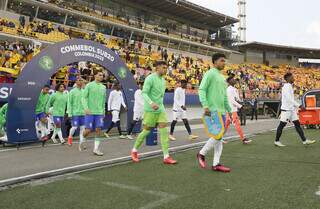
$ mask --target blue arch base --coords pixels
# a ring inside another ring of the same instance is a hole
[[[60,42],[56,44],[49,46],[30,61],[24,68],[24,69],[14,85],[8,102],[7,123],[7,129],[8,143],[15,144],[19,144],[30,143],[39,141],[36,134],[35,123],[35,109],[39,95],[43,86],[47,83],[48,79],[62,67],[75,62],[84,61],[92,62],[102,66],[115,76],[116,78],[122,86],[125,99],[128,107],[127,118],[127,124],[131,124],[133,113],[134,93],[137,88],[136,82],[124,63],[117,54],[105,46],[96,42],[80,39],[73,39],[64,42]]]

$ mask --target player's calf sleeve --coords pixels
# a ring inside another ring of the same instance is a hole
[[[209,138],[205,145],[203,147],[200,151],[199,154],[200,152],[200,154],[205,156],[213,147],[215,142],[215,139]]]
[[[283,129],[286,125],[288,123],[281,121],[280,122],[280,123],[277,129],[276,136],[276,137],[275,141],[279,141],[282,134]]]
[[[173,120],[171,124],[170,131],[170,135],[172,135],[174,131],[175,126],[177,122],[176,120]]]
[[[143,130],[138,136],[135,142],[134,147],[136,149],[140,148],[142,144],[145,139],[149,134],[149,133],[152,131],[148,130],[143,129]]]
[[[183,122],[189,135],[191,135],[192,134],[191,129],[189,123],[187,119],[183,119]]]
[[[299,121],[297,120],[295,121],[293,121],[295,128],[300,137],[302,141],[306,141],[306,138],[302,129]]]
[[[78,127],[72,127],[69,132],[69,136],[72,137],[74,134],[77,128]]]
[[[169,144],[168,131],[166,127],[164,128],[159,128],[160,136],[161,145],[164,157],[165,158],[169,156]]]

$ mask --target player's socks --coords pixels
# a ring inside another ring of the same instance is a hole
[[[214,140],[214,151],[213,166],[215,166],[219,164],[221,155],[222,154],[223,146],[223,142],[220,140]]]
[[[204,156],[212,149],[214,145],[214,141],[216,140],[209,138],[205,145],[203,147],[200,151],[199,153]]]
[[[68,145],[71,146],[73,142],[73,136],[77,128],[78,127],[72,127],[69,132],[68,141]]]
[[[83,135],[85,130],[85,126],[80,126],[79,140],[81,144],[82,143],[85,141],[84,135]]]
[[[55,127],[51,138],[54,144],[58,143],[57,142],[56,138],[55,140],[57,133],[57,131]]]
[[[101,142],[99,138],[95,138],[94,141],[94,150],[98,150],[99,148],[99,146]]]
[[[141,146],[142,144],[145,139],[149,134],[149,133],[152,131],[148,130],[143,129],[143,130],[138,136],[136,139],[136,141],[134,145],[134,147],[137,151]]]
[[[103,156],[103,153],[99,150],[99,146],[101,142],[100,138],[98,138],[96,137],[94,141],[94,148],[93,153],[98,156]]]
[[[70,129],[69,136],[69,137],[73,137],[74,134],[77,129],[77,127],[73,127]]]
[[[45,137],[47,132],[47,130],[45,124],[44,125],[41,121],[39,124],[40,134],[41,132],[41,138]]]
[[[64,145],[65,141],[62,135],[62,131],[61,128],[57,128],[56,131],[57,129],[57,134],[62,145],[63,143]]]
[[[161,145],[163,153],[165,159],[168,158],[169,154],[169,143],[168,132],[167,128],[159,128],[160,136]]]

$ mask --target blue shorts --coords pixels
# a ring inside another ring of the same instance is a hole
[[[71,124],[72,122],[72,127],[77,127],[84,126],[85,124],[85,116],[72,116],[72,120]]]
[[[55,125],[60,125],[61,127],[64,117],[60,116],[53,116],[53,120]]]
[[[103,128],[104,124],[104,117],[106,116],[102,115],[86,115],[85,118],[85,123],[86,129],[96,130],[94,129],[98,128]]]
[[[43,112],[36,114],[36,120],[41,120],[42,118],[46,118],[47,117],[45,113]]]

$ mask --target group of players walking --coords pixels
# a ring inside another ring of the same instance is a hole
[[[76,80],[74,89],[67,93],[64,84],[56,85],[54,94],[49,96],[50,86],[44,86],[40,94],[36,109],[36,125],[38,137],[47,141],[50,130],[50,123],[54,124],[51,138],[55,144],[57,136],[61,144],[65,144],[61,128],[64,121],[65,109],[73,127],[70,129],[67,144],[72,145],[74,133],[79,129],[79,151],[86,150],[86,139],[91,132],[94,136],[94,144],[93,153],[98,156],[104,155],[99,145],[103,138],[102,130],[104,126],[106,95],[106,88],[102,81],[104,76],[103,72],[96,72],[93,81],[85,85],[84,81],[80,77]],[[146,78],[144,84],[138,83],[139,88],[134,95],[133,121],[128,128],[126,137],[122,132],[120,122],[120,112],[122,107],[126,112],[127,108],[121,90],[121,86],[117,83],[113,84],[114,90],[109,94],[107,110],[112,116],[111,124],[103,135],[108,138],[111,129],[116,126],[121,138],[133,139],[132,133],[136,124],[143,119],[143,127],[136,139],[131,152],[133,162],[139,162],[138,150],[141,146],[153,128],[157,126],[160,137],[161,145],[165,164],[174,164],[178,163],[169,154],[169,140],[175,141],[174,130],[178,120],[182,120],[189,135],[189,139],[193,140],[199,137],[192,133],[187,117],[187,110],[185,102],[185,92],[187,84],[185,80],[179,81],[174,93],[173,118],[169,132],[167,126],[168,121],[163,101],[166,87],[164,76],[167,72],[167,64],[164,60],[155,62],[156,71]],[[208,116],[217,112],[222,115],[221,125],[227,130],[232,122],[235,127],[244,145],[252,142],[244,136],[237,113],[241,106],[238,90],[233,86],[237,83],[233,75],[225,79],[221,72],[225,66],[225,55],[218,53],[213,55],[212,59],[214,67],[205,73],[199,88],[199,98],[204,111],[204,115]],[[293,123],[304,144],[311,144],[316,141],[306,139],[300,126],[296,111],[299,106],[294,100],[292,85],[294,81],[292,74],[287,73],[284,78],[286,82],[282,91],[282,106],[281,121],[277,130],[275,146],[285,146],[280,141],[282,130],[289,121]],[[212,169],[216,171],[229,172],[231,169],[221,164],[220,159],[224,143],[223,136],[218,139],[214,139],[210,137],[198,154],[197,157],[200,167],[205,168],[206,164],[205,155],[214,147],[214,156]],[[5,124],[5,116],[0,115],[0,125]],[[6,111],[6,105],[0,111]]]

